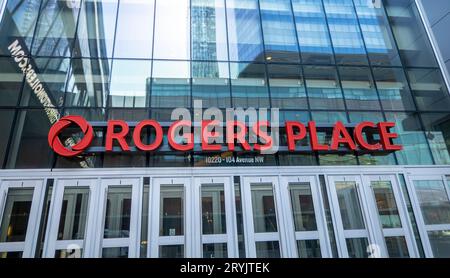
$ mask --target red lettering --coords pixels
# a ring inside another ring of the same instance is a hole
[[[158,148],[161,144],[163,140],[163,131],[161,125],[157,122],[153,120],[142,120],[135,128],[133,134],[133,140],[137,148],[143,151],[152,151]],[[144,144],[141,139],[141,133],[143,128],[149,126],[150,126],[154,128],[155,132],[155,137],[154,142],[148,145]]]
[[[293,121],[286,121],[285,124],[287,138],[288,148],[289,151],[295,151],[295,142],[301,140],[305,138],[307,133],[306,127],[302,123]],[[294,128],[298,129],[299,133],[295,134],[294,133]]]
[[[209,144],[208,139],[217,139],[220,137],[220,133],[216,131],[214,132],[209,131],[208,127],[209,128],[219,127],[219,121],[215,120],[203,120],[202,122],[201,137],[202,150],[211,151],[220,151],[222,147],[220,146],[222,145],[214,144]]]
[[[226,130],[227,142],[229,151],[234,151],[235,147],[235,140],[239,143],[240,143],[243,149],[250,152],[251,148],[248,143],[245,138],[246,136],[247,131],[247,127],[241,122],[237,121],[231,122],[233,121],[228,121],[230,122],[227,122]],[[235,134],[234,128],[237,126],[238,130]]]
[[[125,137],[128,133],[129,131],[129,127],[127,123],[121,120],[110,120],[107,125],[106,142],[105,147],[106,151],[112,151],[113,147],[113,140],[117,140],[120,146],[123,151],[130,151],[129,147],[125,139]],[[117,133],[113,132],[116,127],[120,127],[121,131]]]
[[[356,126],[354,130],[354,137],[357,144],[362,148],[366,150],[370,150],[373,151],[378,150],[382,148],[382,145],[378,143],[374,144],[369,144],[364,138],[363,133],[363,129],[368,127],[372,128],[376,128],[377,127],[374,123],[370,122],[362,122],[357,125]]]
[[[313,151],[325,151],[329,149],[330,148],[326,145],[319,144],[318,139],[316,126],[315,122],[311,121],[308,124],[308,130],[309,128],[311,146]]]
[[[269,150],[273,147],[273,142],[272,138],[267,132],[262,129],[262,127],[266,127],[266,128],[270,126],[270,124],[267,120],[262,122],[258,121],[252,128],[253,132],[258,135],[258,137],[262,139],[265,143],[263,144],[256,143],[254,146],[254,149],[261,152],[262,151]]]
[[[332,137],[331,150],[338,150],[340,144],[344,144],[348,146],[348,148],[352,150],[356,150],[356,146],[351,137],[349,133],[342,122],[338,121],[335,125],[333,129]]]
[[[401,145],[398,145],[392,144],[390,140],[398,137],[398,133],[392,133],[388,130],[391,128],[396,126],[394,122],[380,122],[379,124],[378,122],[378,127],[381,139],[381,143],[385,151],[386,150],[391,151],[396,151],[401,150],[403,149]]]
[[[180,144],[175,141],[175,132],[179,132],[178,128],[185,127],[189,127],[190,130],[192,125],[189,121],[182,120],[174,122],[169,128],[168,134],[168,138],[169,144],[173,149],[180,151],[188,151],[193,149],[194,147],[194,135],[191,133],[193,132],[183,133],[182,138],[183,138],[188,142],[185,144]]]

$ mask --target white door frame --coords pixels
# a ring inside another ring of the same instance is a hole
[[[258,177],[250,176],[244,176],[242,180],[241,189],[241,195],[243,216],[245,239],[246,258],[257,258],[256,249],[256,242],[278,241],[280,254],[281,257],[289,257],[291,254],[287,238],[287,235],[284,228],[286,224],[284,213],[281,208],[282,200],[280,192],[279,180],[279,176],[262,176]],[[254,229],[253,211],[251,189],[251,184],[271,184],[274,197],[274,202],[277,224],[277,232],[261,233],[256,233]]]
[[[12,188],[16,189],[25,188],[33,188],[33,194],[29,217],[27,225],[25,240],[24,242],[20,242],[0,243],[0,252],[22,252],[22,258],[32,258],[35,256],[36,244],[38,237],[39,229],[38,229],[40,222],[43,205],[43,199],[45,190],[44,181],[43,179],[39,180],[4,180],[0,181],[0,225],[2,222],[8,195],[8,190]]]
[[[408,180],[407,185],[411,200],[412,205],[423,247],[424,251],[426,257],[430,258],[434,258],[434,256],[429,239],[428,232],[433,231],[450,230],[450,224],[444,224],[426,225],[423,217],[422,212],[414,183],[414,181],[427,180],[427,181],[438,180],[442,182],[446,191],[448,200],[450,200],[450,184],[448,184],[447,177],[449,175],[422,175],[408,175],[407,178]]]
[[[100,208],[97,214],[97,219],[94,231],[96,234],[96,242],[93,253],[97,257],[101,257],[103,248],[128,247],[128,258],[139,258],[140,252],[140,239],[142,212],[142,201],[143,187],[142,176],[141,178],[111,179],[106,178],[101,180],[101,187],[100,185],[98,204],[100,204]],[[130,225],[129,238],[104,238],[104,234],[108,189],[111,187],[122,187],[125,186],[131,186],[131,202]]]
[[[99,189],[97,180],[93,179],[57,179],[54,184],[52,193],[50,209],[48,213],[49,217],[47,224],[44,246],[43,257],[50,258],[54,258],[56,250],[70,249],[71,250],[76,249],[75,246],[81,247],[84,250],[82,256],[86,258],[93,257],[93,245],[95,241],[95,235],[93,227],[95,224],[97,216],[96,214],[98,202],[98,193]],[[89,193],[87,215],[84,238],[79,240],[57,240],[57,235],[60,223],[60,219],[63,202],[64,194],[66,188],[89,188]]]
[[[414,238],[414,234],[411,225],[411,221],[409,217],[404,198],[396,175],[363,175],[363,183],[362,190],[364,193],[369,210],[370,215],[369,215],[376,238],[377,244],[381,247],[381,255],[385,257],[389,256],[387,252],[385,237],[396,237],[400,236],[404,237],[407,245],[409,256],[413,258],[419,257],[418,249]],[[390,181],[392,190],[394,195],[394,199],[397,207],[401,223],[401,227],[397,228],[382,228],[379,218],[378,208],[376,205],[376,200],[371,185],[371,181]]]
[[[192,202],[194,206],[193,229],[194,227],[194,257],[203,257],[203,244],[208,243],[227,243],[227,252],[228,258],[235,258],[239,257],[239,253],[237,237],[237,229],[234,185],[232,181],[232,177],[228,176],[226,177],[194,177],[193,189],[194,189]],[[201,193],[202,186],[207,186],[210,185],[223,185],[225,202],[226,234],[221,234],[203,235],[202,230],[202,208]]]
[[[316,176],[281,176],[280,194],[285,201],[280,204],[284,213],[283,214],[285,218],[285,225],[284,229],[286,229],[288,244],[287,244],[290,248],[290,257],[298,257],[297,245],[296,240],[319,240],[321,254],[322,258],[327,258],[332,256],[330,242],[328,234],[327,223],[325,214],[320,186]],[[317,229],[316,231],[295,231],[295,227],[293,217],[293,205],[291,199],[289,188],[291,183],[308,183],[311,191]]]
[[[154,178],[151,180],[150,191],[149,219],[148,238],[149,243],[147,253],[147,257],[151,258],[155,258],[159,257],[159,246],[178,245],[183,245],[184,257],[193,257],[195,254],[193,250],[195,240],[193,235],[194,233],[192,230],[194,225],[186,225],[189,223],[193,223],[193,215],[194,205],[187,200],[192,200],[192,177],[178,177],[176,178]],[[184,219],[183,235],[175,236],[159,236],[160,226],[160,192],[161,186],[183,186],[183,221]]]

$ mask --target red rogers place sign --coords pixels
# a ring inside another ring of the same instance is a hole
[[[380,122],[376,124],[372,122],[362,122],[353,127],[353,132],[349,132],[342,122],[336,122],[332,129],[332,136],[329,145],[319,143],[317,126],[315,122],[311,121],[306,125],[296,121],[285,121],[285,127],[287,146],[290,152],[296,151],[296,142],[309,137],[311,151],[336,151],[343,146],[352,151],[358,150],[373,151],[395,151],[402,150],[402,146],[395,144],[391,141],[399,136],[389,130],[396,125],[391,122]],[[226,150],[234,151],[236,145],[240,145],[243,151],[256,151],[261,152],[272,147],[275,142],[266,130],[271,127],[269,121],[256,122],[249,130],[258,136],[257,142],[250,144],[246,138],[248,134],[248,127],[244,123],[237,121],[228,121],[223,128],[226,132],[224,144],[211,143],[211,140],[223,139],[220,133],[211,130],[221,125],[217,120],[203,120],[200,125],[201,133],[201,151],[223,151],[222,146],[226,146]],[[67,157],[78,156],[90,146],[94,137],[93,126],[81,116],[67,116],[62,118],[51,127],[48,136],[48,143],[55,153]],[[132,136],[135,147],[141,151],[153,151],[159,148],[163,142],[163,128],[159,122],[150,119],[139,122],[134,128]],[[170,124],[167,135],[169,146],[176,151],[189,151],[194,149],[194,133],[190,131],[192,127],[192,121],[180,120]],[[130,147],[125,139],[130,131],[130,126],[123,120],[111,120],[107,122],[105,141],[105,152],[112,152],[114,143],[118,144],[123,151],[130,151]],[[59,137],[62,131],[72,125],[78,126],[85,135],[77,144],[70,147],[64,145]],[[155,135],[153,141],[148,144],[141,141],[141,134],[144,128],[152,128]],[[369,129],[379,135],[377,142],[369,142],[365,139],[364,132]]]

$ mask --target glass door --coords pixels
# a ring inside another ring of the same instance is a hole
[[[174,258],[193,257],[192,244],[194,237],[193,232],[186,232],[186,223],[193,223],[192,214],[193,207],[192,202],[186,202],[186,200],[191,200],[190,183],[190,178],[153,178],[151,189],[149,212],[150,217],[149,226],[149,238],[148,257]]]
[[[374,228],[376,232],[375,234],[380,245],[380,255],[384,257],[397,258],[417,257],[418,253],[417,247],[413,239],[413,233],[404,199],[399,186],[395,175],[368,175],[363,177],[364,181],[363,190],[369,205],[370,218],[373,222]]]
[[[367,218],[367,204],[363,198],[363,193],[361,187],[361,181],[359,176],[328,176],[328,185],[329,199],[332,206],[332,213],[335,229],[340,257],[361,258],[369,257],[370,253],[369,244],[376,244],[375,239],[370,228],[370,222]]]
[[[36,239],[37,241],[39,223],[42,207],[43,200],[42,200],[45,188],[42,180],[11,181],[2,180],[0,189],[0,258],[30,258],[34,257]]]
[[[330,247],[326,225],[325,213],[322,206],[323,202],[321,196],[319,187],[314,176],[305,176],[301,177],[282,177],[281,190],[282,199],[285,200],[282,204],[286,221],[286,227],[289,237],[291,257],[304,258],[313,258],[330,257]]]
[[[87,228],[92,226],[95,222],[96,218],[94,211],[96,211],[98,191],[97,180],[89,179],[84,180],[57,180],[53,189],[50,213],[46,233],[46,237],[43,256],[49,258],[72,258],[91,257],[94,234]]]
[[[236,237],[237,232],[236,223],[234,188],[230,177],[202,178],[199,177],[194,179],[194,199],[193,203],[195,207],[195,216],[193,220],[194,235],[200,235],[195,237],[196,242],[193,244],[196,248],[195,257],[212,258],[227,258],[238,257],[238,249]]]
[[[244,225],[246,245],[246,253],[248,258],[268,258],[289,257],[289,251],[285,233],[280,232],[280,227],[285,227],[282,211],[276,208],[282,203],[280,194],[276,194],[279,186],[278,177],[244,177],[242,188],[242,203],[244,218]]]
[[[140,254],[140,222],[141,224],[142,193],[143,187],[138,185],[143,184],[138,177],[134,179],[103,179],[101,184],[100,193],[98,204],[100,204],[97,223],[95,231],[97,231],[97,238],[100,238],[100,242],[96,246],[95,254],[100,257],[107,258],[137,258]]]
[[[450,177],[437,175],[425,175],[421,176],[409,176],[409,191],[412,198],[414,213],[416,217],[425,253],[427,257],[444,258],[450,258]]]

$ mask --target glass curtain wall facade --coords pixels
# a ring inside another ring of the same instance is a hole
[[[0,88],[1,140],[0,161],[3,168],[34,168],[184,166],[205,166],[200,153],[116,154],[89,154],[80,161],[53,156],[45,138],[52,123],[48,116],[81,115],[90,121],[121,119],[134,122],[149,118],[168,122],[172,108],[185,107],[192,109],[194,100],[203,100],[203,107],[280,108],[280,120],[313,120],[320,123],[333,123],[338,120],[349,124],[364,121],[393,121],[400,136],[396,143],[403,144],[404,150],[390,155],[364,154],[329,155],[281,153],[267,157],[265,165],[450,165],[450,98],[414,2],[409,0],[368,1],[364,0],[132,0],[85,0],[81,1],[31,0],[22,1],[8,0],[5,5],[0,28]],[[32,67],[43,85],[49,101],[43,102],[31,87],[8,47],[17,40],[28,59],[26,65]],[[101,145],[104,132],[100,127],[96,132],[96,144]],[[322,141],[329,140],[330,134],[323,134]],[[153,134],[145,134],[148,141]]]

